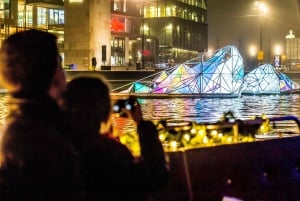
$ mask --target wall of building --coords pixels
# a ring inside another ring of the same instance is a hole
[[[86,70],[90,69],[91,65],[91,58],[96,56],[97,62],[97,66],[101,65],[102,55],[102,46],[106,44],[106,53],[107,63],[110,63],[109,59],[110,55],[110,1],[104,0],[96,0],[84,1],[73,3],[69,0],[70,1],[65,1],[65,14],[64,37],[64,64],[75,64],[78,70]]]
[[[110,42],[111,38],[111,31],[110,27],[111,15],[110,9],[111,11],[111,2],[106,0],[91,0],[90,7],[90,14],[91,18],[90,21],[91,39],[90,44],[92,49],[91,56],[92,56],[96,57],[97,61],[97,66],[106,65],[110,65],[111,61],[110,62],[111,48]]]
[[[284,62],[290,70],[295,70],[299,68],[300,66],[300,39],[299,37],[296,37],[292,38],[286,38],[286,61]]]

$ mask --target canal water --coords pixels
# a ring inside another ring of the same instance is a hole
[[[199,123],[208,122],[214,122],[219,120],[224,113],[229,111],[233,112],[236,118],[243,119],[247,119],[264,115],[268,117],[288,116],[292,115],[300,118],[300,94],[293,94],[289,95],[279,95],[257,96],[243,96],[239,98],[183,98],[161,99],[137,99],[141,105],[143,114],[145,119],[153,120],[170,119],[180,119],[188,121],[194,121]],[[4,124],[7,113],[7,94],[2,93],[0,96],[0,126]]]
[[[245,96],[238,98],[216,98],[174,99],[139,99],[140,104],[141,103],[144,116],[147,119],[153,119],[157,120],[164,119],[181,119],[189,121],[194,121],[199,123],[208,122],[214,122],[219,121],[223,114],[230,111],[234,113],[235,117],[239,119],[250,119],[256,116],[260,116],[264,115],[267,117],[290,116],[291,115],[300,117],[300,94],[292,94],[290,95],[279,95],[257,96]]]
[[[155,120],[166,119],[183,119],[189,121],[195,121],[200,123],[205,122],[214,122],[219,120],[224,113],[229,111],[233,112],[236,118],[243,119],[252,118],[256,116],[266,115],[268,117],[272,117],[292,115],[296,116],[300,118],[300,94],[292,94],[290,95],[278,95],[256,96],[243,96],[239,98],[182,98],[160,99],[139,99],[139,103],[141,104],[143,113],[145,119]],[[113,89],[121,84],[115,81],[121,81],[122,85],[124,77],[133,77],[138,80],[137,76],[146,76],[143,71],[143,74],[139,73],[128,75],[124,73],[131,73],[125,71],[121,74],[111,71],[97,72],[106,78],[107,78]],[[300,85],[300,72],[288,72],[287,76]],[[69,71],[67,75],[71,79],[74,75],[78,76],[78,72]],[[92,72],[79,72],[80,74],[85,75]],[[131,82],[128,79],[127,82]]]

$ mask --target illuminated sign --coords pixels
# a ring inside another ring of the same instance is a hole
[[[145,56],[150,56],[150,51],[148,50],[143,50],[145,51],[140,51],[142,55],[143,54]]]
[[[264,52],[263,51],[259,51],[257,57],[258,60],[263,60],[264,56]]]
[[[113,17],[111,20],[111,31],[116,32],[124,32],[125,30],[125,22],[124,22],[125,20],[121,18]]]

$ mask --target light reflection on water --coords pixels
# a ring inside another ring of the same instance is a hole
[[[172,99],[139,99],[140,104],[141,103],[144,116],[145,119],[151,119],[155,120],[164,119],[183,119],[188,121],[205,122],[213,122],[218,121],[224,112],[233,111],[236,118],[243,119],[248,119],[257,116],[266,115],[267,117],[286,116],[293,115],[299,117],[300,115],[300,106],[299,102],[300,98],[300,94],[293,94],[289,95],[251,96],[244,96],[240,98],[216,98]]]
[[[139,99],[139,103],[141,104],[144,118],[150,120],[173,119],[183,119],[189,121],[195,121],[199,123],[204,122],[214,122],[218,121],[224,112],[232,111],[237,118],[242,119],[247,119],[264,114],[268,117],[285,116],[293,115],[299,117],[300,117],[300,94],[292,94],[290,95],[285,95],[277,96],[273,95],[269,96],[244,96],[240,98],[200,98],[188,99],[184,98],[168,99]],[[0,93],[0,127],[4,124],[7,113],[7,94]]]
[[[0,126],[3,126],[5,122],[5,118],[8,112],[7,104],[7,100],[8,98],[7,94],[3,93],[0,93]]]

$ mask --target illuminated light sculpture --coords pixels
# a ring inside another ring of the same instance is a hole
[[[150,96],[171,95],[199,96],[222,97],[237,97],[243,94],[277,94],[286,93],[297,90],[300,90],[299,85],[292,81],[289,77],[282,73],[277,71],[271,64],[265,64],[258,67],[244,76],[244,68],[243,59],[239,52],[235,47],[230,45],[220,49],[213,54],[207,61],[200,60],[202,61],[191,63],[190,61],[162,71],[153,79],[149,82],[144,82],[141,80],[135,82],[126,90],[119,93],[133,93],[137,95],[141,94]]]
[[[150,91],[146,91],[152,94],[191,94],[195,95],[200,94],[229,94],[237,96],[239,95],[243,82],[244,74],[244,69],[243,60],[237,49],[233,46],[227,46],[221,49],[220,49],[210,58],[204,62],[200,62],[191,67],[186,63],[181,64],[173,68],[161,72],[152,82],[152,84],[146,83],[144,87],[140,86],[140,90],[136,87],[131,87],[131,92],[136,93],[145,93],[145,88],[146,86],[153,89]]]
[[[143,84],[139,82],[134,82],[129,88],[123,91],[119,92],[120,93],[150,93],[152,90],[153,89],[149,87],[144,84]]]
[[[190,88],[189,85],[194,79],[193,79],[196,72],[190,67],[184,64],[180,64],[175,70],[168,75],[165,79],[161,80],[154,80],[154,83],[157,83],[152,91],[152,93],[168,93],[183,94],[187,94],[194,93],[193,88]]]
[[[140,93],[148,93],[152,91],[152,88],[149,87],[141,83],[137,82],[136,81],[133,85],[134,89],[132,90],[137,91]]]
[[[245,75],[243,88],[241,93],[244,94],[280,94],[285,92],[294,90],[299,89],[299,85],[290,79],[289,77],[282,73],[278,71],[270,64],[264,64],[249,72],[246,76]]]
[[[184,63],[180,65],[168,75],[165,79],[161,81],[161,76],[159,81],[153,81],[158,83],[153,89],[152,93],[184,94],[229,94],[238,95],[243,84],[244,70],[243,60],[237,49],[233,46],[227,46],[217,51],[211,58],[210,58],[205,62],[200,62],[194,66],[190,67]]]
[[[234,94],[238,95],[242,87],[244,75],[244,68],[243,59],[238,50],[233,46],[227,46],[217,51],[211,58],[209,58],[206,62],[200,63],[193,68],[197,72],[196,76],[200,79],[200,83],[198,84],[199,88],[199,93],[228,94]]]

